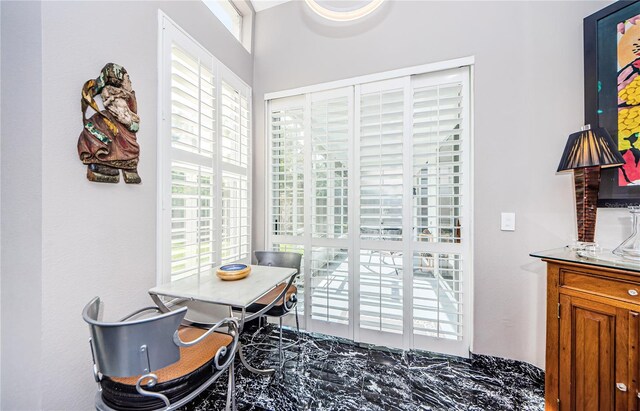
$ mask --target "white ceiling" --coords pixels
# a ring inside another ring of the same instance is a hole
[[[322,3],[322,6],[335,11],[349,11],[357,9],[371,3],[371,0],[320,0],[319,3]],[[294,1],[304,1],[302,0],[250,0],[256,12],[259,12],[284,3]]]
[[[281,4],[293,0],[251,0],[253,6],[256,12],[259,12],[264,10]]]

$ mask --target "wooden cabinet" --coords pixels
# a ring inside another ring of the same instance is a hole
[[[639,383],[640,361],[638,350],[640,331],[640,273],[618,269],[564,261],[545,259],[548,265],[546,378],[545,383],[545,410],[631,410],[640,411]]]

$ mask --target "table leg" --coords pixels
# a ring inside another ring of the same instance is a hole
[[[153,294],[149,293],[151,298],[159,309],[164,313],[168,313],[170,310],[164,303],[160,297],[156,294]]]

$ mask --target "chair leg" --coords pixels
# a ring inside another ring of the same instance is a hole
[[[234,365],[235,359],[231,363],[228,369],[229,374],[228,385],[227,399],[226,406],[226,411],[236,411],[235,390],[235,369]]]
[[[300,331],[299,324],[299,320],[297,306],[296,304],[295,311],[295,316],[297,332],[299,333]]]
[[[278,347],[279,353],[279,364],[282,369],[283,366],[283,354],[282,345],[283,347],[282,340],[283,332],[282,317],[279,317],[279,349]]]
[[[265,316],[262,316],[258,317],[258,327],[251,337],[252,339],[261,332],[263,328],[266,324],[266,318]]]

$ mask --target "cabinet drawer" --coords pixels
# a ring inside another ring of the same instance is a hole
[[[633,303],[640,303],[640,284],[638,283],[592,276],[581,273],[562,270],[560,277],[560,286],[564,288],[569,288],[594,294],[600,295],[626,301]]]

